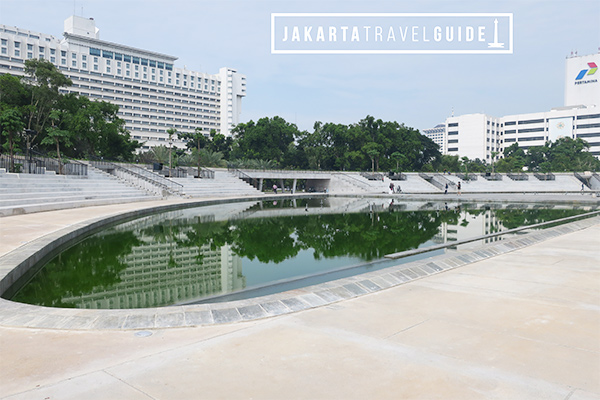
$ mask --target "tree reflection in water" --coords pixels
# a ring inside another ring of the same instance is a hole
[[[199,294],[203,296],[221,293],[225,282],[223,265],[221,249],[227,247],[235,256],[264,263],[280,264],[295,257],[303,250],[311,250],[315,261],[346,257],[368,262],[380,259],[389,254],[418,248],[440,234],[440,226],[466,227],[474,217],[490,211],[505,229],[564,217],[583,212],[578,210],[530,209],[504,210],[469,209],[467,204],[457,209],[436,205],[428,210],[402,211],[394,204],[364,213],[308,214],[262,218],[253,213],[267,209],[284,208],[284,203],[267,203],[250,210],[253,217],[226,221],[212,221],[205,215],[192,215],[184,217],[176,213],[155,216],[151,219],[136,221],[111,228],[92,236],[63,252],[44,266],[12,299],[16,301],[55,307],[79,307],[78,298],[110,292],[116,286],[127,293],[143,292],[145,299],[139,306],[158,306],[171,304]],[[148,292],[156,292],[159,288],[172,294],[163,298],[149,298]],[[231,272],[241,285],[245,285],[245,279],[240,268]],[[135,278],[136,268],[150,270],[144,278]],[[303,210],[305,205],[300,201],[285,206]],[[173,273],[181,275],[175,280],[169,280]],[[139,253],[142,260],[135,260]],[[173,288],[174,284],[185,286]]]

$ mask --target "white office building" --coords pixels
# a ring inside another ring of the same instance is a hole
[[[434,143],[438,145],[441,153],[445,154],[446,148],[446,143],[445,139],[446,135],[446,128],[445,124],[439,124],[434,127],[429,129],[425,129],[422,131],[423,135],[424,135],[431,139]]]
[[[126,121],[126,127],[134,139],[144,143],[144,148],[168,144],[167,130],[174,127],[179,132],[192,132],[199,127],[207,136],[212,129],[227,136],[239,121],[242,97],[246,96],[246,78],[232,68],[221,68],[216,75],[175,67],[177,57],[100,40],[99,31],[93,19],[71,15],[64,23],[64,39],[58,39],[51,35],[0,25],[0,74],[24,75],[24,62],[28,59],[46,59],[58,67],[62,73],[73,81],[73,86],[64,89],[64,93],[77,93],[91,98],[110,102],[120,107],[119,116]],[[185,143],[175,138],[173,145],[185,148]]]
[[[470,114],[450,117],[445,121],[443,134],[439,132],[439,125],[432,129],[422,130],[424,134],[439,144],[442,154],[466,156],[470,159],[478,159],[491,163],[493,152],[498,152],[496,159],[502,157],[503,150],[514,143],[518,143],[519,147],[525,149],[535,146],[542,146],[547,141],[555,141],[561,137],[580,138],[588,142],[592,154],[600,159],[600,72],[597,67],[600,63],[600,53],[586,56],[571,56],[566,59],[565,86],[565,105],[548,111],[504,116],[499,118],[484,114]]]

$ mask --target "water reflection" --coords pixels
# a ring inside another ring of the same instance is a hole
[[[14,296],[13,300],[46,306],[90,308],[137,308],[169,305],[232,292],[296,276],[315,274],[349,265],[381,259],[387,254],[463,239],[519,226],[579,214],[582,210],[562,209],[500,209],[501,205],[454,204],[421,202],[401,203],[379,199],[330,198],[326,199],[299,199],[274,202],[246,202],[168,212],[120,224],[89,237],[53,259],[26,285]]]

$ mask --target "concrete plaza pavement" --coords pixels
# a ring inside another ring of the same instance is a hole
[[[600,399],[600,224],[375,293],[300,312],[252,321],[209,326],[144,330],[58,330],[0,326],[0,399],[406,399],[554,399],[567,400]],[[33,238],[87,218],[106,215],[136,207],[132,204],[50,212],[2,218],[0,255]]]

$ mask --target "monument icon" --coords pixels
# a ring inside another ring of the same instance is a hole
[[[488,47],[491,48],[504,48],[504,43],[499,43],[498,40],[498,21],[496,18],[494,21],[494,42],[490,43],[488,43]]]

